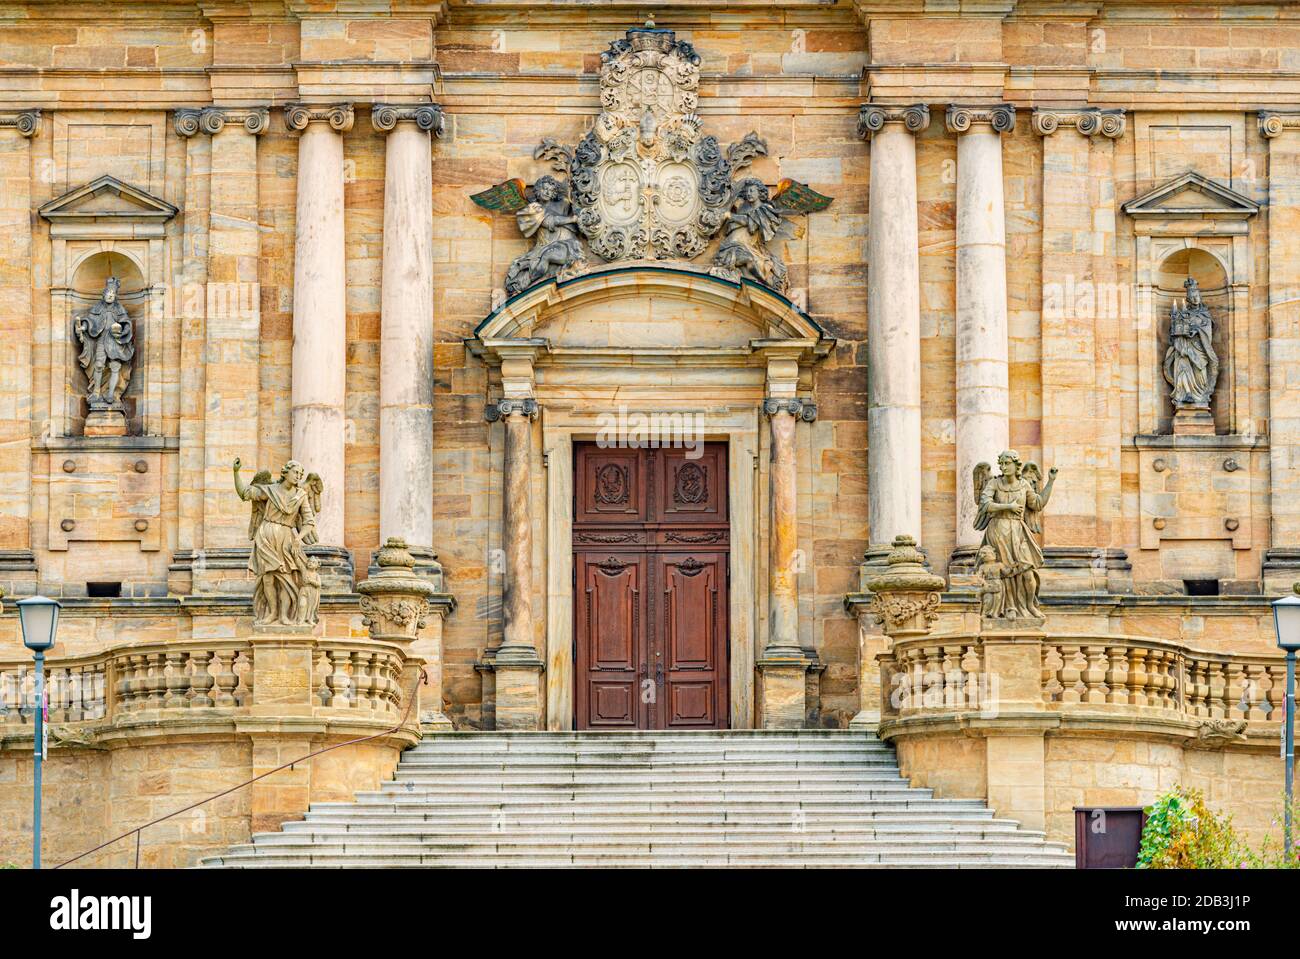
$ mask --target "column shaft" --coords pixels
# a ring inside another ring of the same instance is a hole
[[[498,654],[498,662],[505,656],[512,657],[519,654],[536,656],[533,633],[531,560],[532,556],[532,526],[529,464],[531,441],[531,420],[525,412],[518,410],[505,415],[505,434],[503,511],[504,531],[503,642]]]
[[[978,545],[981,535],[973,526],[976,509],[969,481],[976,463],[992,460],[1009,444],[1008,347],[1004,199],[999,112],[1010,108],[987,111],[960,111],[965,121],[955,120],[956,107],[948,115],[949,128],[958,132],[956,249],[956,343],[957,547]]]
[[[767,655],[802,655],[799,646],[797,604],[797,482],[795,444],[795,417],[789,410],[783,409],[770,415],[772,443],[771,492],[770,581],[769,604],[770,628]]]
[[[410,545],[429,547],[432,543],[433,370],[432,181],[430,132],[417,117],[442,118],[433,105],[373,111],[376,127],[387,129],[384,207],[384,243],[381,302],[380,453],[380,538],[401,537]]]
[[[324,483],[323,505],[317,521],[318,538],[323,545],[340,546],[344,543],[346,327],[344,221],[344,155],[342,134],[329,123],[314,118],[303,124],[299,145],[294,291],[292,369],[292,456],[310,472],[319,473]]]

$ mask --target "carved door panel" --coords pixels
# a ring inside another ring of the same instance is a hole
[[[577,591],[575,606],[578,634],[576,672],[578,679],[576,705],[579,728],[644,727],[645,720],[641,681],[646,675],[644,587],[646,556],[629,554],[603,556],[598,553],[580,553],[575,556]]]
[[[727,553],[659,553],[656,558],[656,580],[662,584],[662,615],[658,617],[653,645],[659,694],[661,728],[724,728],[728,708],[727,685]]]
[[[729,719],[728,674],[728,587],[729,541],[726,444],[710,442],[691,456],[684,450],[602,449],[590,443],[574,446],[575,721],[578,728],[725,728]]]

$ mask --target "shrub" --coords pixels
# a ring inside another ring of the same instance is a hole
[[[1147,810],[1147,819],[1142,835],[1137,867],[1156,869],[1202,869],[1247,867],[1259,864],[1259,859],[1247,849],[1235,832],[1230,816],[1219,817],[1208,808],[1200,791],[1179,786],[1159,799]]]

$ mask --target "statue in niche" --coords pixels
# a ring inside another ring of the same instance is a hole
[[[120,281],[111,275],[106,281],[99,302],[75,318],[75,334],[82,347],[79,362],[88,379],[87,400],[91,410],[122,410],[122,399],[129,382],[135,350],[133,325],[125,308],[118,300]]]
[[[775,240],[796,236],[789,218],[796,215],[823,210],[830,204],[831,198],[821,195],[806,185],[789,179],[783,179],[773,193],[759,178],[747,177],[736,183],[732,201],[723,223],[723,238],[714,256],[712,274],[735,280],[745,275],[783,294],[788,288],[787,268],[782,259],[770,246]]]
[[[974,526],[984,534],[977,555],[982,578],[986,568],[996,565],[1001,584],[1000,597],[991,600],[988,607],[996,610],[993,619],[1043,621],[1043,615],[1038,600],[1040,581],[1038,570],[1043,566],[1043,553],[1034,536],[1042,533],[1041,514],[1048,504],[1057,471],[1055,467],[1050,470],[1045,484],[1041,484],[1041,472],[1035,463],[1023,464],[1016,450],[1005,450],[998,457],[999,476],[993,477],[989,463],[980,462],[973,471],[973,488],[977,513]]]
[[[241,460],[237,458],[233,463],[234,485],[241,500],[253,502],[248,536],[253,544],[247,568],[255,577],[253,601],[255,625],[312,625],[316,623],[320,588],[319,561],[307,557],[304,548],[317,542],[315,527],[323,485],[318,473],[306,474],[302,464],[292,460],[284,464],[278,481],[272,481],[270,471],[260,470],[249,485],[240,478]]]
[[[1219,368],[1218,359],[1212,344],[1213,322],[1208,306],[1204,303],[1196,279],[1189,278],[1184,282],[1185,299],[1171,306],[1169,324],[1169,344],[1164,357],[1163,374],[1171,389],[1171,400],[1175,410],[1188,409],[1208,409],[1216,385]]]
[[[471,197],[476,204],[486,209],[514,213],[521,233],[534,241],[534,247],[511,262],[506,279],[506,293],[512,296],[552,275],[564,279],[587,270],[586,256],[577,231],[577,220],[570,201],[568,183],[544,174],[530,188],[520,179],[507,180]]]

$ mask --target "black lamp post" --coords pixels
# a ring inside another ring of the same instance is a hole
[[[1292,853],[1292,816],[1295,751],[1294,732],[1295,706],[1295,672],[1296,652],[1300,647],[1300,595],[1293,594],[1279,598],[1272,603],[1278,646],[1286,652],[1286,674],[1284,731],[1285,787],[1284,833],[1287,856]]]

